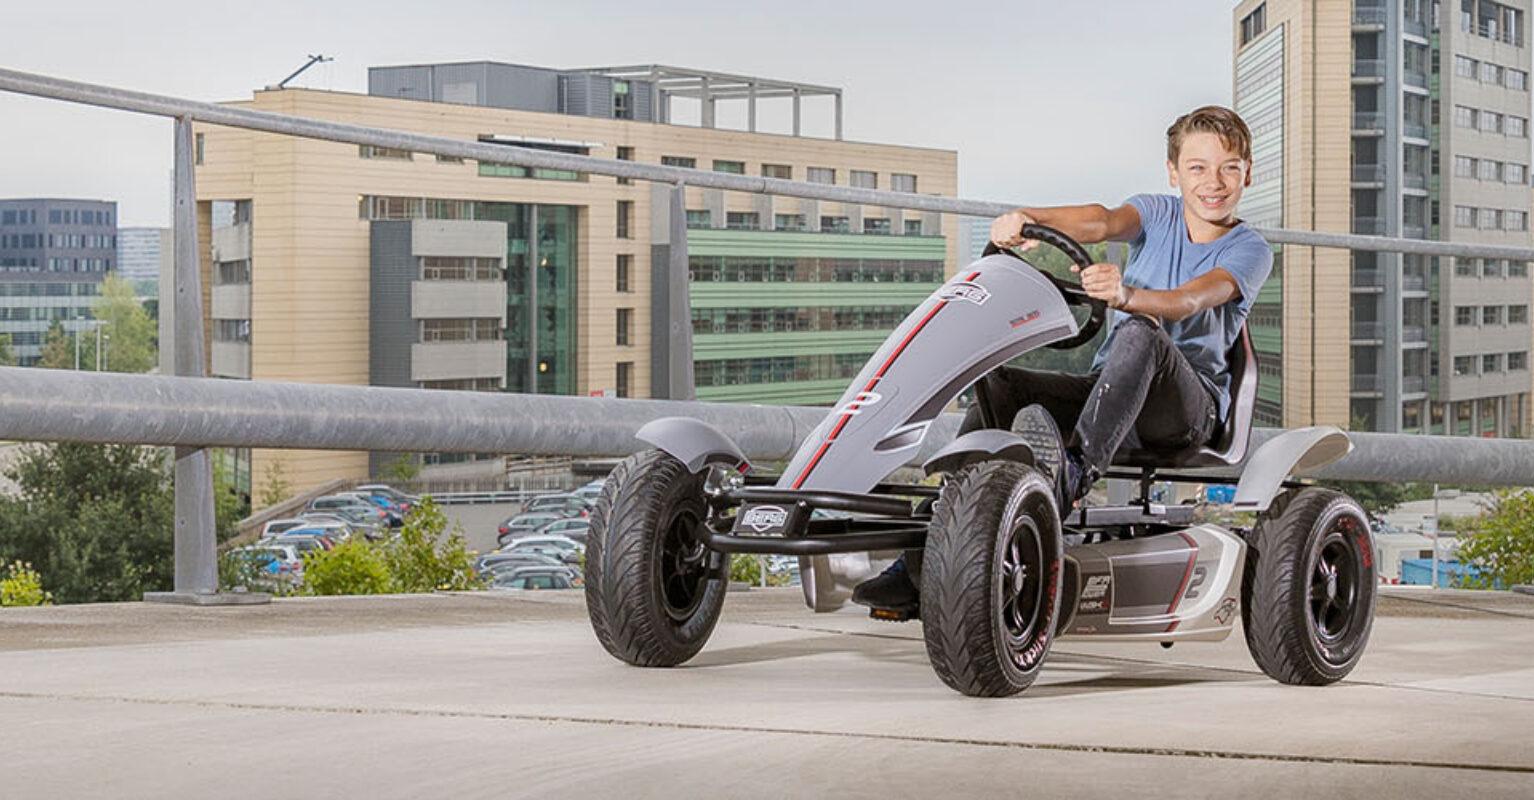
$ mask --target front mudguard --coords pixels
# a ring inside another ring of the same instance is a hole
[[[686,417],[667,417],[654,420],[641,427],[634,436],[673,456],[683,463],[690,472],[699,473],[711,464],[722,464],[743,473],[750,469],[749,463],[738,446],[724,433],[709,423]]]
[[[1294,473],[1312,471],[1333,463],[1351,452],[1353,445],[1346,432],[1333,426],[1315,426],[1287,431],[1268,440],[1245,460],[1233,503],[1234,511],[1264,512],[1283,487],[1283,483]]]

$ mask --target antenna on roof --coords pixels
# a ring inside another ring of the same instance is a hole
[[[274,89],[281,89],[285,88],[286,84],[316,64],[320,64],[334,61],[333,57],[328,57],[321,54],[320,55],[308,54],[309,61],[275,85]]]

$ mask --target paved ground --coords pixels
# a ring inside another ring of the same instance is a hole
[[[521,505],[514,503],[505,504],[479,504],[447,505],[441,506],[450,528],[455,522],[460,525],[469,548],[481,553],[495,550],[498,546],[497,539],[497,526],[511,516],[520,511]]]
[[[578,592],[288,600],[253,608],[186,608],[130,604],[0,611],[0,794],[9,797],[692,797],[876,796],[1203,797],[1534,797],[1534,756],[1528,721],[1534,711],[1534,597],[1396,591],[1383,600],[1370,652],[1349,682],[1323,689],[1281,687],[1257,673],[1238,634],[1218,645],[1111,647],[1064,639],[1053,653],[1040,684],[1019,698],[985,701],[963,698],[940,685],[927,666],[918,626],[876,624],[853,612],[812,616],[790,590],[733,594],[711,645],[687,669],[637,670],[613,662],[590,637]]]

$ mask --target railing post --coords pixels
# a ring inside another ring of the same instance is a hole
[[[651,275],[651,397],[656,399],[695,400],[686,208],[686,185],[678,184],[668,190],[657,187],[652,196],[653,209]]]
[[[268,594],[220,594],[211,459],[207,448],[176,447],[174,471],[174,591],[145,593],[145,601],[200,605],[269,602]],[[174,123],[174,317],[174,337],[170,343],[175,375],[183,377],[205,377],[205,351],[194,173],[192,120],[179,116]]]

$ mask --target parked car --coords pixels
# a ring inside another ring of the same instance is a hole
[[[398,517],[377,506],[350,495],[330,495],[317,498],[309,503],[308,509],[312,511],[339,512],[343,510],[371,520],[376,524],[397,527],[396,521]]]
[[[532,535],[542,526],[562,518],[560,514],[553,512],[538,512],[528,513],[524,512],[513,516],[501,523],[498,527],[498,544],[503,545],[516,538]]]
[[[296,547],[289,544],[271,543],[263,543],[237,548],[229,552],[230,556],[249,565],[256,574],[251,588],[267,589],[294,585],[301,579],[303,568],[301,554]]]
[[[355,491],[375,495],[381,495],[387,497],[408,512],[413,507],[419,505],[421,498],[395,489],[387,485],[381,484],[369,484],[356,487]]]
[[[604,478],[591,482],[580,487],[572,492],[573,495],[587,501],[588,503],[595,504],[596,499],[600,495],[605,482]]]
[[[311,522],[343,522],[362,532],[370,538],[377,538],[376,534],[388,526],[372,509],[337,508],[320,511],[307,511],[300,515],[301,519]]]
[[[335,542],[318,529],[297,529],[281,534],[269,541],[276,544],[292,546],[301,557],[311,552],[323,550],[327,551],[334,548]]]
[[[556,494],[541,495],[531,499],[522,509],[523,513],[542,512],[555,512],[564,517],[588,517],[592,504],[583,499],[572,494]]]
[[[551,535],[536,535],[515,540],[507,547],[507,552],[532,552],[543,553],[558,558],[566,563],[579,563],[585,548],[579,543],[565,536]]]
[[[272,537],[284,531],[305,526],[309,521],[299,518],[290,518],[288,519],[279,519],[269,521],[263,526],[260,538],[264,539]]]
[[[573,540],[584,547],[591,524],[589,518],[575,517],[556,520],[537,529],[536,536],[562,536]]]
[[[475,573],[483,576],[492,576],[496,574],[528,566],[565,566],[558,558],[540,553],[523,551],[525,552],[507,553],[496,552],[480,556],[475,563]]]
[[[277,534],[278,537],[285,535],[317,531],[338,544],[352,538],[360,529],[347,522],[339,520],[327,520],[305,519],[302,527],[288,529]]]
[[[505,590],[530,590],[569,589],[583,586],[583,580],[573,570],[563,567],[525,567],[496,575],[491,584],[491,588]]]

